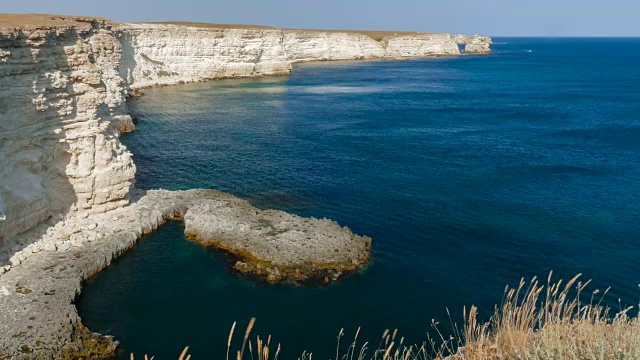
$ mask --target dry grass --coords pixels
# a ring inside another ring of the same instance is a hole
[[[293,32],[308,33],[315,33],[319,32],[328,33],[352,33],[364,35],[372,38],[377,41],[379,41],[385,38],[404,36],[411,36],[431,34],[427,32],[392,31],[384,30],[335,30],[313,29],[282,29],[270,26],[254,25],[232,24],[217,24],[197,22],[163,21],[165,22],[150,22],[150,24],[156,24],[173,25],[194,27],[216,29],[241,29],[258,30],[262,29],[267,30],[285,30]]]
[[[631,307],[614,310],[601,304],[609,290],[600,293],[597,289],[585,295],[590,281],[579,282],[580,274],[564,284],[562,280],[553,282],[550,274],[545,285],[535,278],[528,282],[522,280],[517,288],[506,287],[503,300],[500,306],[496,306],[493,316],[486,323],[478,320],[476,306],[464,311],[464,320],[462,329],[453,324],[454,334],[446,337],[438,328],[437,323],[431,323],[438,337],[431,338],[419,345],[404,344],[404,338],[398,336],[397,330],[385,332],[374,349],[367,341],[360,345],[357,331],[351,344],[345,351],[341,351],[340,341],[344,335],[343,329],[338,333],[335,360],[486,360],[501,360],[505,359],[538,360],[554,359],[565,360],[581,360],[640,359],[640,320],[630,315]],[[265,360],[277,360],[280,352],[280,344],[271,358],[271,336],[264,342],[258,336],[254,344],[249,338],[255,321],[253,317],[246,328],[241,349],[236,352],[236,360],[252,359]],[[234,322],[229,336],[226,360],[228,360],[235,327]],[[297,360],[313,360],[313,354],[305,352]],[[180,359],[189,360],[186,347]],[[249,357],[244,351],[248,345]]]
[[[640,323],[639,318],[630,316],[631,307],[621,308],[613,314],[611,308],[601,305],[608,290],[601,295],[597,289],[586,295],[585,290],[590,282],[580,283],[578,275],[563,285],[562,280],[552,284],[550,273],[546,286],[541,284],[535,278],[527,284],[523,280],[516,289],[506,288],[503,303],[497,310],[489,323],[478,323],[476,316],[477,310],[473,306],[465,316],[464,343],[458,359],[640,359]]]
[[[110,22],[110,20],[100,17],[46,14],[0,14],[0,29],[4,30],[15,28],[34,28],[43,26],[54,27],[87,26],[86,21],[93,20]],[[412,36],[430,34],[426,32],[393,31],[371,30],[327,30],[305,29],[282,29],[294,32],[307,33],[315,33],[319,32],[328,33],[353,33],[368,36],[377,41],[387,38],[402,36]],[[150,24],[158,24],[184,26],[213,29],[237,29],[260,30],[281,30],[277,28],[269,26],[242,24],[218,24],[198,22],[174,21],[163,21],[161,22],[146,22]]]
[[[158,22],[144,22],[150,24],[172,25],[194,27],[202,28],[223,29],[249,29],[253,30],[258,29],[272,30],[277,28],[266,26],[259,25],[237,24],[219,24],[198,22],[178,21],[162,21]]]
[[[370,37],[376,41],[380,41],[386,38],[389,38],[405,36],[418,36],[420,35],[433,34],[429,32],[415,32],[403,31],[369,30],[317,30],[295,29],[290,29],[294,31],[305,32],[315,32],[338,33],[350,33],[364,35]]]
[[[95,20],[98,21],[110,21],[106,19],[99,17],[84,16],[64,15],[40,14],[0,14],[0,29],[21,28],[31,28],[43,26],[54,27],[87,26],[87,21]]]

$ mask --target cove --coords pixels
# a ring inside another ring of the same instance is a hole
[[[602,288],[612,286],[611,298],[633,305],[637,299],[637,238],[640,233],[640,165],[636,159],[640,149],[640,95],[638,91],[640,48],[636,39],[497,39],[493,56],[390,62],[307,64],[298,66],[291,77],[225,81],[152,89],[128,103],[138,130],[123,137],[138,167],[137,187],[144,189],[214,188],[248,199],[255,206],[289,211],[302,216],[327,217],[373,238],[373,260],[367,269],[328,287],[271,286],[231,274],[226,256],[185,240],[180,223],[168,223],[87,283],[77,304],[84,324],[94,331],[112,335],[121,341],[123,359],[131,352],[156,354],[157,358],[172,358],[187,344],[197,359],[225,352],[228,331],[234,320],[244,325],[252,315],[258,318],[254,334],[270,335],[283,344],[283,358],[295,358],[305,349],[324,359],[333,355],[337,332],[342,328],[351,335],[362,325],[362,338],[375,342],[386,328],[395,328],[411,342],[423,341],[433,319],[445,323],[447,306],[458,319],[463,305],[476,304],[486,315],[501,298],[504,285],[517,283],[520,277],[546,276],[550,270],[564,279],[581,272]]]

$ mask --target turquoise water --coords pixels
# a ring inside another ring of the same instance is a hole
[[[146,189],[216,188],[248,199],[257,207],[281,209],[305,216],[328,217],[373,238],[373,261],[367,269],[327,288],[270,286],[229,275],[226,256],[184,240],[180,223],[170,223],[157,232],[144,237],[135,248],[88,282],[77,304],[84,322],[94,331],[113,335],[123,342],[122,358],[131,351],[154,353],[159,359],[172,358],[188,344],[197,359],[224,355],[230,324],[258,317],[254,334],[272,334],[275,342],[282,342],[284,358],[295,358],[306,348],[318,359],[333,358],[336,336],[341,327],[351,336],[362,325],[361,337],[375,343],[384,329],[395,328],[411,342],[423,341],[433,319],[447,324],[446,307],[459,319],[463,305],[478,304],[484,317],[501,298],[504,286],[535,275],[545,277],[550,270],[564,279],[581,272],[602,288],[612,286],[610,302],[638,303],[640,209],[640,39],[498,39],[493,56],[420,60],[307,64],[295,67],[292,77],[223,81],[152,89],[128,104],[137,122],[137,131],[122,138],[134,155],[138,171],[137,186]]]

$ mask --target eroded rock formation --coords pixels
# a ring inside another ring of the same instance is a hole
[[[460,45],[464,45],[464,53],[473,54],[489,54],[491,51],[490,46],[492,43],[492,39],[487,36],[479,36],[476,34],[472,36],[461,35],[457,35],[453,36],[455,42]]]
[[[309,278],[316,278],[320,281],[334,281],[344,272],[354,270],[369,258],[371,238],[356,236],[347,229],[327,219],[302,218],[279,211],[256,209],[243,200],[215,190],[168,191],[158,190],[137,195],[138,199],[132,205],[106,213],[93,215],[86,218],[72,217],[56,224],[36,244],[41,250],[26,258],[17,269],[0,276],[0,358],[5,355],[28,359],[57,357],[64,352],[72,354],[100,349],[86,349],[86,335],[73,301],[81,289],[82,280],[96,273],[108,265],[117,256],[133,246],[139,237],[156,229],[168,219],[184,219],[187,232],[207,243],[214,241],[222,248],[232,254],[235,267],[271,281],[288,279],[304,281]],[[114,349],[95,335],[88,343],[101,348]]]
[[[83,19],[68,26],[54,27],[26,27],[0,33],[0,51],[3,55],[0,61],[0,200],[4,205],[4,221],[0,222],[0,247],[13,246],[14,237],[50,219],[61,220],[61,215],[72,213],[80,215],[105,212],[127,204],[129,192],[133,184],[135,171],[131,155],[119,141],[118,123],[131,122],[125,103],[124,80],[118,75],[122,50],[119,42],[113,35],[107,21]]]
[[[184,217],[186,236],[203,244],[225,250],[239,260],[233,264],[235,270],[260,277],[272,282],[285,281],[306,282],[311,280],[328,283],[341,277],[343,273],[356,270],[368,260],[371,247],[371,239],[353,234],[349,229],[327,219],[305,219],[278,210],[258,210],[244,200],[228,196],[224,198],[198,203],[189,208]]]

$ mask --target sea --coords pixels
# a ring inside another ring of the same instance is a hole
[[[481,319],[487,319],[502,300],[505,285],[517,286],[521,279],[568,279],[582,273],[581,282],[591,281],[593,289],[610,289],[604,302],[617,309],[632,305],[636,314],[640,293],[640,38],[496,38],[492,55],[449,57],[396,61],[327,62],[294,65],[292,76],[220,81],[155,88],[128,102],[137,130],[121,138],[133,155],[137,170],[136,186],[141,189],[218,189],[246,199],[257,207],[283,210],[306,217],[330,218],[374,240],[370,265],[332,285],[271,285],[229,272],[231,260],[223,253],[186,240],[180,222],[171,222],[141,239],[136,246],[85,283],[77,304],[83,323],[95,332],[114,336],[121,344],[118,357],[128,359],[130,353],[155,355],[155,359],[175,359],[187,344],[194,359],[224,358],[231,324],[237,322],[231,353],[237,351],[250,318],[257,318],[250,339],[271,337],[272,354],[280,343],[280,359],[296,359],[305,351],[317,359],[335,359],[336,349],[345,350],[358,330],[359,345],[367,341],[374,350],[385,330],[398,331],[406,343],[423,343],[437,326],[446,336],[462,323],[463,308],[477,305]]]

